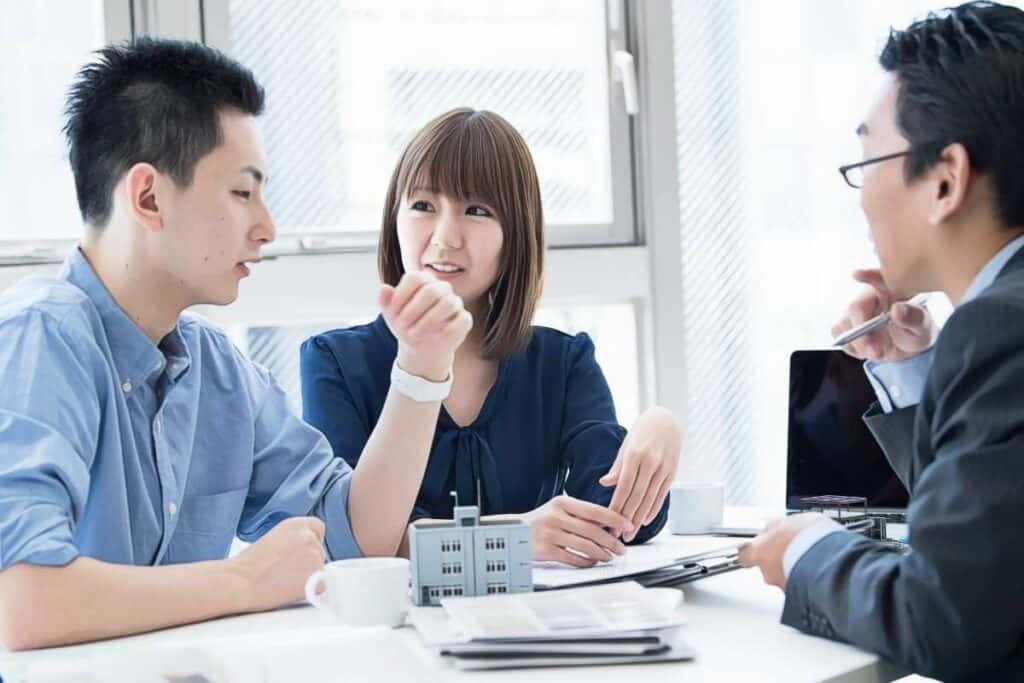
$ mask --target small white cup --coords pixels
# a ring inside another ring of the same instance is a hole
[[[402,625],[409,609],[409,560],[402,558],[380,557],[341,560],[329,563],[309,577],[305,586],[306,600],[315,607],[329,610],[338,621],[351,626],[382,626],[396,627]],[[325,590],[318,591],[322,584]]]
[[[713,526],[721,524],[723,520],[724,502],[724,485],[719,482],[677,482],[670,487],[669,528],[673,534],[709,534]]]

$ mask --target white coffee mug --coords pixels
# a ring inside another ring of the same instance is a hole
[[[675,534],[703,534],[710,533],[712,526],[721,524],[723,519],[724,503],[724,485],[719,482],[677,482],[670,487],[669,529]]]
[[[374,557],[341,560],[329,563],[309,577],[305,586],[305,595],[308,602],[315,607],[328,610],[340,622],[353,626],[385,626],[396,627],[402,625],[409,609],[409,560],[403,558]]]

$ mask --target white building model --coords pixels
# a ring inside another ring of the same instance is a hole
[[[518,519],[480,520],[478,506],[455,506],[453,520],[420,520],[409,525],[409,543],[413,602],[417,605],[438,605],[442,597],[473,596],[533,591],[530,529],[528,524]]]

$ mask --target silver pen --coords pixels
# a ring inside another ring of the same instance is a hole
[[[849,330],[838,337],[833,342],[833,346],[838,347],[842,347],[863,336],[884,328],[891,323],[891,318],[887,310],[886,312],[872,318]],[[915,296],[905,303],[921,307],[926,307],[928,296],[927,292]]]

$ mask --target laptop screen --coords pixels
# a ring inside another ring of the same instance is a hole
[[[857,496],[866,498],[869,507],[902,509],[907,507],[908,494],[862,419],[863,415],[876,398],[860,361],[838,350],[795,351],[790,357],[790,383],[786,506],[789,510],[808,507],[800,502],[802,498],[821,495]]]

